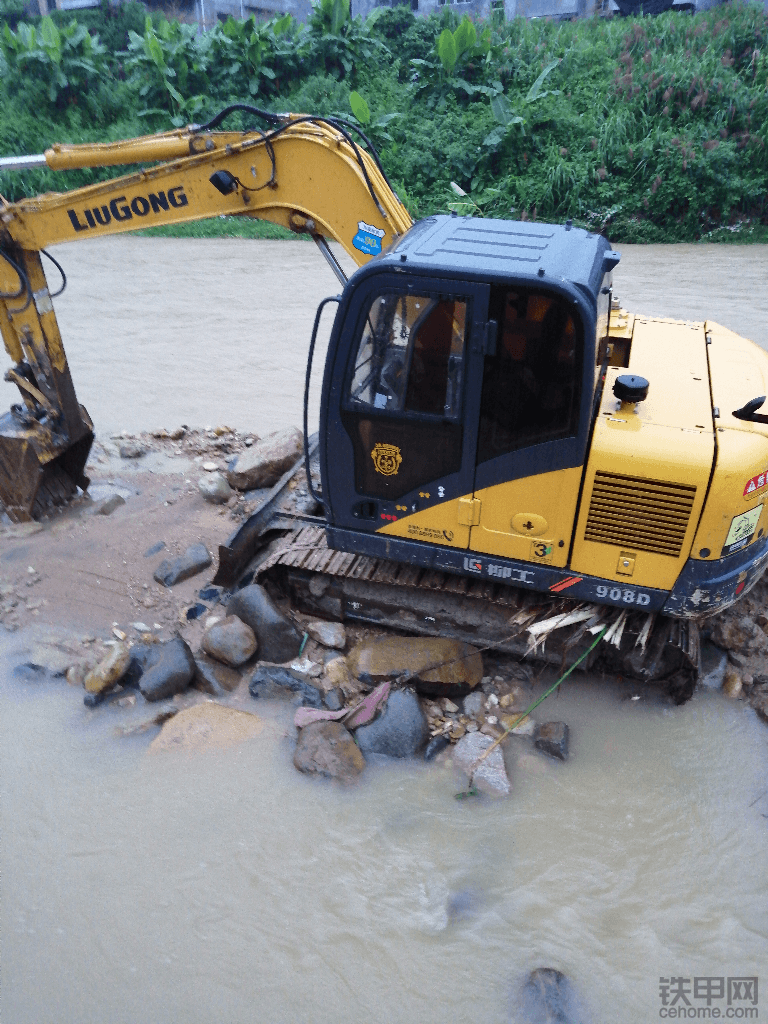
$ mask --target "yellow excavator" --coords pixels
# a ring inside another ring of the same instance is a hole
[[[218,582],[232,584],[262,546],[257,539],[280,537],[251,572],[276,574],[313,610],[425,633],[447,633],[512,651],[569,624],[565,648],[585,644],[609,615],[608,636],[624,670],[648,678],[684,677],[677,690],[687,696],[699,662],[697,620],[734,602],[756,583],[768,563],[768,416],[759,411],[768,390],[768,356],[757,346],[714,323],[652,318],[626,312],[612,296],[612,272],[620,258],[605,238],[572,226],[440,215],[413,224],[359,127],[336,118],[274,114],[235,104],[207,124],[109,144],[54,145],[41,156],[0,158],[0,170],[144,165],[144,170],[71,191],[0,203],[0,327],[22,401],[0,419],[0,500],[12,521],[39,517],[89,483],[84,473],[94,431],[86,410],[76,400],[41,257],[51,244],[220,215],[259,217],[313,237],[341,282],[337,304],[323,379],[319,439],[314,450],[305,437],[307,480],[315,511],[278,521],[260,516],[222,546]],[[253,116],[261,126],[242,132],[217,130],[234,108]],[[360,267],[348,282],[326,242],[338,241]],[[309,463],[315,457],[319,489]]]

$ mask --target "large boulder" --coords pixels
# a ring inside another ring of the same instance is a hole
[[[355,738],[364,754],[381,754],[391,757],[401,758],[414,756],[422,750],[429,738],[429,730],[427,721],[417,696],[412,689],[396,691],[390,695],[379,717],[369,724],[356,729]]]
[[[259,735],[264,730],[264,723],[255,715],[210,702],[206,702],[181,710],[163,724],[161,731],[149,747],[151,753],[179,749],[201,751],[225,748]]]
[[[404,675],[419,693],[451,697],[462,697],[481,682],[483,674],[481,654],[469,644],[445,638],[384,636],[360,641],[347,657],[350,670],[356,677],[375,682]]]
[[[263,587],[257,584],[252,584],[236,592],[231,598],[227,607],[228,614],[236,616],[252,629],[258,641],[260,656],[264,661],[279,663],[289,661],[298,656],[302,643],[302,636],[289,619],[280,612]]]
[[[252,629],[238,617],[230,616],[209,627],[203,635],[202,644],[203,649],[212,657],[229,666],[235,668],[243,664],[257,652],[257,641]]]
[[[337,779],[345,783],[354,782],[365,768],[365,759],[350,733],[337,721],[320,721],[309,724],[300,731],[297,745],[294,755],[294,764],[299,771]]]
[[[303,436],[297,428],[287,428],[269,435],[238,455],[234,464],[227,474],[229,485],[242,491],[270,487],[289,469],[296,463],[303,453]]]

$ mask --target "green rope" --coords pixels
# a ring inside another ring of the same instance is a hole
[[[511,725],[506,727],[503,733],[484,751],[475,764],[470,779],[471,784],[478,766],[527,716],[555,691],[560,684],[581,664],[601,640],[609,627],[605,625],[593,642],[552,686],[539,698],[524,711]],[[470,796],[479,795],[475,786],[470,784],[469,790],[455,794],[455,799],[463,799]]]

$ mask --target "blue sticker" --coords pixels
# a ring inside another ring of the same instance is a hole
[[[370,255],[376,255],[382,252],[382,241],[386,232],[362,221],[358,222],[358,232],[353,238],[352,243],[355,248],[364,253]]]

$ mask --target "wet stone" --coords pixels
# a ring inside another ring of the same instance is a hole
[[[565,975],[553,968],[537,968],[530,973],[521,994],[521,1009],[523,1019],[531,1024],[575,1024],[583,1019],[570,983]]]
[[[208,611],[207,607],[201,603],[197,603],[186,609],[185,616],[188,621],[193,621],[197,619]]]
[[[108,655],[93,669],[85,677],[84,684],[86,691],[93,694],[99,694],[119,682],[127,671],[131,661],[131,651],[125,644],[119,643],[114,645]]]
[[[427,746],[424,755],[425,761],[431,761],[451,744],[449,740],[445,735],[432,736]]]
[[[189,686],[195,676],[196,668],[194,658],[187,644],[182,638],[178,636],[164,643],[147,645],[142,658],[141,673],[138,683],[140,691],[148,701],[161,700],[183,691]]]
[[[398,637],[384,636],[360,642],[347,657],[351,671],[355,676],[375,682],[404,675],[420,694],[451,697],[463,697],[482,681],[482,657],[475,648],[462,642],[443,638],[421,637]]]
[[[501,749],[497,746],[484,760],[478,763],[478,760],[495,740],[481,732],[466,733],[453,748],[453,763],[466,774],[472,783],[478,790],[492,795],[501,796],[508,795],[511,789]]]
[[[198,543],[187,548],[184,554],[175,559],[166,559],[162,561],[153,574],[155,580],[165,586],[170,587],[197,574],[210,566],[212,561],[211,556],[204,544]]]
[[[311,774],[316,774],[348,783],[354,782],[364,770],[365,759],[350,733],[339,722],[329,721],[320,721],[308,725],[300,731],[296,749],[294,755],[294,765],[300,771]]]
[[[198,481],[198,489],[205,500],[213,504],[226,504],[234,493],[227,480],[224,475],[216,471],[209,473]]]
[[[178,749],[200,751],[223,749],[260,735],[264,729],[264,723],[256,715],[220,705],[214,702],[206,702],[180,710],[163,724],[161,731],[149,747],[151,753]]]
[[[562,722],[547,722],[538,726],[534,735],[534,744],[536,748],[553,757],[563,761],[567,760],[568,756],[569,732],[568,726]]]
[[[119,454],[121,458],[126,460],[139,458],[146,454],[147,448],[140,442],[133,440],[128,440],[118,445]]]
[[[252,584],[236,592],[231,598],[227,607],[228,614],[236,616],[252,629],[258,641],[260,656],[264,661],[280,663],[288,661],[298,656],[302,643],[302,636],[289,619],[280,612],[263,587],[257,584]]]
[[[429,731],[427,721],[418,698],[412,689],[394,691],[389,697],[380,715],[368,725],[362,726],[356,730],[355,738],[364,754],[381,754],[391,757],[402,758],[414,756],[423,749],[429,738]]]
[[[484,709],[485,696],[481,691],[477,690],[469,694],[464,698],[462,706],[464,714],[470,717],[475,718],[481,715]]]
[[[698,681],[702,687],[719,689],[722,685],[728,661],[727,654],[719,648],[706,642],[701,645],[701,670]]]
[[[346,645],[346,631],[343,624],[335,622],[329,622],[321,620],[316,620],[306,623],[306,629],[311,639],[325,647],[342,650]]]
[[[242,678],[239,672],[232,668],[203,654],[195,657],[196,670],[193,685],[201,691],[217,696],[224,692],[231,692],[238,686]]]
[[[234,464],[227,473],[228,482],[233,487],[243,491],[272,486],[289,469],[296,463],[303,453],[303,438],[301,432],[294,428],[287,428],[269,435],[255,443],[246,451],[239,454]]]
[[[339,710],[344,706],[344,695],[340,688],[333,688],[324,693],[323,701],[327,709],[334,711]]]
[[[257,652],[257,641],[252,629],[238,618],[234,616],[230,616],[207,629],[202,640],[203,649],[214,658],[232,667],[236,667],[243,664]]]
[[[124,497],[119,494],[113,494],[97,504],[91,511],[91,515],[109,516],[118,508],[126,503]]]
[[[285,697],[286,691],[298,695],[301,705],[318,709],[323,707],[323,699],[319,690],[309,682],[309,677],[290,669],[275,665],[259,665],[254,672],[249,683],[249,692],[253,698],[262,698]]]

